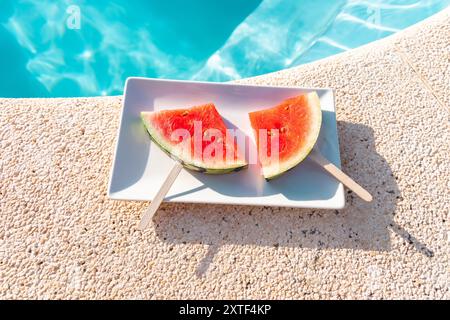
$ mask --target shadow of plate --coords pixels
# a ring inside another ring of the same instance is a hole
[[[367,203],[358,198],[350,191],[346,191],[347,206],[341,210],[320,210],[273,207],[235,206],[192,204],[178,204],[164,203],[162,208],[164,212],[155,216],[155,228],[157,236],[162,240],[174,245],[188,243],[205,244],[211,247],[197,269],[197,276],[203,275],[214,260],[214,255],[222,245],[230,244],[275,247],[316,248],[320,250],[327,249],[345,249],[379,251],[387,251],[391,249],[390,230],[399,235],[419,252],[428,257],[433,257],[433,252],[393,220],[398,200],[401,196],[395,177],[387,161],[376,150],[373,130],[365,125],[339,121],[338,126],[343,170],[364,186],[375,197],[371,203]]]

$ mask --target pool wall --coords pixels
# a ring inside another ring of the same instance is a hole
[[[448,191],[450,173],[449,156],[450,8],[391,37],[330,58],[287,70],[240,81],[255,84],[335,88],[342,167],[374,195],[374,202],[366,204],[350,192],[346,193],[347,208],[339,211],[312,210],[265,207],[181,204],[163,204],[154,225],[144,232],[137,231],[137,222],[147,203],[108,200],[106,192],[121,107],[121,97],[57,99],[0,99],[0,199],[0,224],[1,298],[106,298],[110,299],[127,298],[216,298],[381,299],[402,298],[449,299],[448,276],[449,229],[448,210],[450,202]]]

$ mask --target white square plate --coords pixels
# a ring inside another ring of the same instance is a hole
[[[173,165],[173,161],[151,141],[140,119],[140,112],[165,109],[186,107],[213,102],[229,127],[237,127],[249,137],[250,141],[254,139],[248,116],[249,112],[274,106],[286,98],[314,90],[319,94],[323,116],[323,122],[316,148],[332,162],[340,168],[340,161],[333,93],[331,89],[312,89],[289,87],[254,86],[223,83],[213,83],[136,78],[128,78],[125,87],[122,114],[114,161],[109,184],[108,196],[113,199],[122,200],[152,200]],[[257,164],[249,165],[248,169],[225,175],[209,175],[183,169],[164,200],[176,202],[216,203],[229,204],[279,206],[338,209],[345,205],[343,186],[310,160],[306,159],[296,167],[278,178],[268,182],[260,175],[260,169]]]

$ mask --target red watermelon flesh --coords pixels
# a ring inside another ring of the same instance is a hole
[[[250,122],[255,134],[255,139],[257,144],[259,159],[262,167],[264,178],[270,179],[275,177],[294,167],[304,159],[312,149],[319,135],[322,120],[321,115],[320,101],[316,92],[312,92],[287,99],[272,108],[249,113]]]
[[[246,166],[246,161],[239,155],[237,144],[235,140],[231,135],[227,134],[227,128],[222,118],[213,103],[206,104],[185,109],[165,110],[153,112],[142,112],[141,117],[153,141],[157,143],[162,149],[172,157],[179,161],[187,168],[208,173],[218,174],[236,171]]]

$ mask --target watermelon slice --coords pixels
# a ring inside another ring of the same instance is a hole
[[[229,134],[222,118],[216,109],[214,104],[210,103],[204,105],[196,106],[186,109],[167,110],[152,112],[141,112],[141,117],[146,128],[152,140],[164,151],[171,157],[180,162],[185,168],[210,174],[222,174],[240,170],[248,165],[238,152],[237,144],[233,135]]]
[[[319,97],[315,91],[307,94],[297,96],[285,100],[275,107],[268,109],[249,113],[251,125],[254,130],[258,151],[259,158],[262,168],[263,174],[266,179],[271,179],[276,177],[297,165],[310,153],[319,135],[321,126],[322,116]]]

